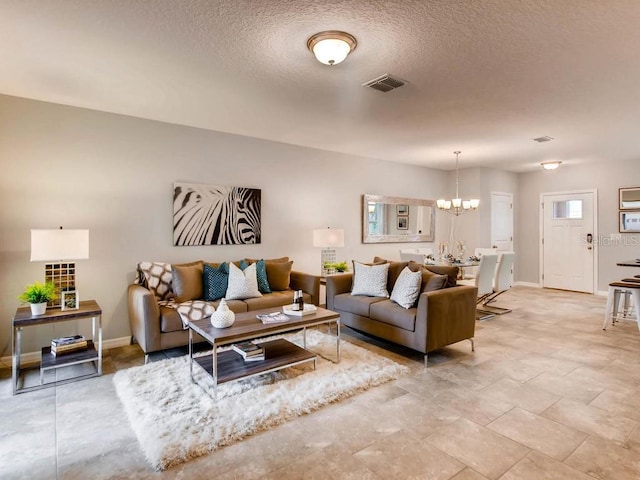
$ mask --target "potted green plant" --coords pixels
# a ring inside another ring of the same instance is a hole
[[[31,307],[32,315],[43,315],[46,311],[47,302],[57,299],[57,295],[55,290],[55,286],[51,281],[44,284],[40,282],[36,282],[26,286],[24,292],[18,296],[19,300],[25,303],[29,303]]]

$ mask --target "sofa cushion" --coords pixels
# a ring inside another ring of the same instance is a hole
[[[406,309],[389,300],[386,300],[372,304],[370,310],[370,318],[377,321],[401,328],[410,331],[415,331],[415,323],[417,308],[412,308]]]
[[[397,280],[391,294],[390,299],[402,307],[406,309],[413,307],[420,293],[420,289],[422,280],[422,271],[412,272],[408,267],[404,267]]]
[[[176,302],[180,303],[191,300],[195,300],[203,298],[203,262],[200,261],[190,265],[172,265],[172,288]]]
[[[243,271],[248,265],[255,263],[256,267],[256,275],[258,284],[258,288],[261,293],[271,293],[270,285],[269,284],[266,269],[266,264],[263,258],[259,260],[250,262],[246,260],[241,260],[240,267]]]
[[[292,303],[292,296],[287,295],[286,292],[273,292],[265,294],[258,298],[252,298],[244,300],[247,305],[248,311],[253,311],[261,309],[277,307],[283,306]]]
[[[245,270],[242,270],[233,263],[229,263],[229,277],[227,291],[224,298],[229,300],[238,299],[245,299],[258,297],[262,296],[258,289],[256,270],[256,264],[249,265]]]
[[[387,278],[389,270],[389,264],[373,265],[368,265],[353,261],[354,268],[353,283],[351,294],[355,296],[362,295],[367,296],[388,298],[389,294],[387,288]]]
[[[290,281],[290,277],[293,261],[279,262],[272,262],[265,260],[267,278],[271,291],[283,291],[289,289]]]
[[[227,263],[218,264],[216,268],[208,263],[204,265],[203,272],[203,296],[206,301],[214,301],[225,297],[228,285],[228,276],[229,272]]]
[[[167,263],[157,262],[148,262],[144,261],[137,264],[137,275],[139,284],[151,291],[157,300],[167,300],[173,297],[172,282],[172,276],[171,265]]]
[[[459,267],[453,266],[422,265],[414,261],[410,261],[408,265],[412,271],[416,271],[421,268],[424,268],[433,273],[447,276],[447,280],[445,288],[453,287],[457,285],[457,279],[459,272]]]
[[[441,275],[434,273],[424,268],[421,269],[422,278],[422,282],[421,289],[420,293],[428,292],[442,289],[446,287],[448,279],[448,275]]]
[[[334,309],[339,311],[348,312],[357,315],[368,317],[369,315],[370,306],[375,303],[386,300],[382,297],[362,296],[355,296],[348,293],[345,293],[334,296]]]

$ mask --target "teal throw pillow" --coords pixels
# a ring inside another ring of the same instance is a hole
[[[205,263],[203,271],[203,280],[204,300],[209,301],[215,301],[225,297],[227,290],[229,274],[229,268],[226,262],[221,264],[216,268],[213,267]]]
[[[256,272],[258,287],[260,293],[272,293],[267,277],[266,266],[264,259],[261,259],[256,262]],[[245,260],[241,260],[240,265],[240,269],[243,270],[249,265]]]

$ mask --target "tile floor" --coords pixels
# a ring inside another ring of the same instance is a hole
[[[430,356],[429,369],[423,370],[421,356],[405,349],[376,342],[345,329],[345,339],[384,354],[412,368],[409,375],[167,471],[154,473],[147,465],[113,388],[112,372],[143,363],[143,356],[136,345],[105,352],[104,376],[12,397],[8,369],[0,370],[0,478],[51,479],[153,478],[280,479],[394,479],[422,478],[443,480],[522,479],[640,479],[640,334],[635,322],[623,322],[605,332],[601,330],[605,298],[582,294],[517,287],[502,297],[500,303],[514,308],[512,313],[477,323],[476,352],[471,354],[469,342],[462,342]]]

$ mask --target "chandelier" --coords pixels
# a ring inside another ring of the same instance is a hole
[[[477,209],[479,205],[479,199],[461,200],[459,193],[459,181],[458,168],[459,162],[458,157],[461,151],[456,151],[452,152],[456,155],[456,196],[452,200],[438,199],[437,202],[437,207],[441,210],[445,211],[453,215],[458,216],[468,211]]]

